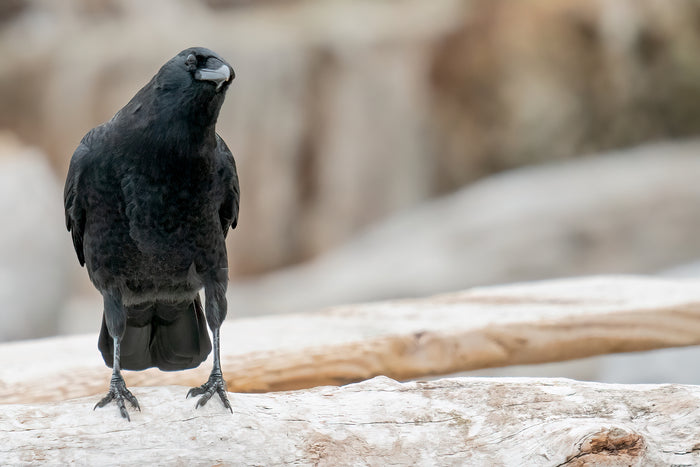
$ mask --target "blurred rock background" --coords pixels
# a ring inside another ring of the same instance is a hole
[[[205,45],[227,58],[237,72],[217,127],[237,157],[242,187],[240,227],[230,235],[231,316],[292,311],[334,303],[425,294],[492,283],[594,273],[654,273],[695,261],[700,255],[700,185],[693,183],[700,164],[700,143],[691,139],[700,133],[700,3],[694,0],[340,0],[331,2],[296,0],[4,0],[0,5],[0,178],[2,185],[0,252],[0,297],[1,340],[98,329],[100,301],[73,256],[70,238],[63,227],[61,189],[72,151],[86,131],[109,118],[175,53],[191,45]],[[43,325],[25,327],[17,315]]]

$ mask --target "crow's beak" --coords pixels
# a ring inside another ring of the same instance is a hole
[[[217,91],[221,88],[223,84],[231,80],[234,76],[230,67],[216,58],[210,57],[206,63],[205,68],[197,69],[194,76],[198,80],[210,81],[216,84]]]

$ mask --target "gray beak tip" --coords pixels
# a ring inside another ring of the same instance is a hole
[[[232,73],[230,68],[227,64],[223,64],[216,69],[212,69],[206,68],[198,69],[195,73],[195,79],[205,81],[210,81],[217,85],[216,89],[218,90],[222,87],[224,83],[228,82],[232,78]]]

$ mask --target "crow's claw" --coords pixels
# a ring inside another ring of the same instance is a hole
[[[224,406],[233,414],[233,411],[228,399],[226,389],[226,384],[221,374],[212,374],[207,382],[201,386],[192,388],[189,390],[186,397],[201,395],[195,407],[196,408],[204,406],[210,399],[214,393],[218,394]]]
[[[130,391],[126,388],[126,384],[121,376],[117,377],[113,377],[110,384],[110,389],[106,396],[95,405],[94,409],[103,407],[114,400],[116,403],[122,417],[130,421],[130,418],[125,405],[124,400],[130,402],[132,406],[140,411],[141,410],[137,400]]]

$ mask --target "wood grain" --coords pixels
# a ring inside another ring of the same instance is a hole
[[[700,387],[673,385],[610,385],[561,379],[497,378],[459,378],[402,384],[384,377],[342,387],[320,387],[303,391],[262,394],[229,394],[234,411],[233,416],[216,400],[195,411],[193,399],[185,400],[186,388],[176,386],[134,388],[144,411],[131,413],[131,423],[120,418],[114,405],[93,411],[93,397],[55,403],[38,403],[3,406],[0,418],[0,465],[39,463],[53,465],[75,463],[89,465],[325,465],[434,465],[621,466],[700,465]]]

